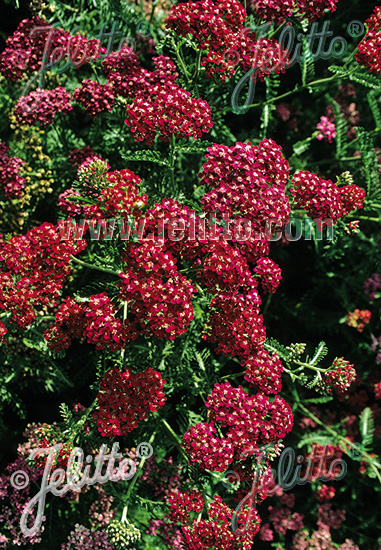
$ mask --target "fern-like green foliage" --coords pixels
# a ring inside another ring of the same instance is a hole
[[[335,139],[336,147],[336,155],[339,159],[341,156],[343,145],[343,141],[345,137],[348,125],[346,120],[340,110],[340,106],[338,104],[334,99],[331,99],[331,103],[332,103],[335,115],[335,123],[336,131],[337,135]]]
[[[67,428],[68,427],[73,423],[73,416],[69,408],[65,403],[61,403],[59,406],[60,413],[65,424]]]
[[[331,66],[328,69],[333,73],[341,75],[345,78],[357,83],[361,84],[366,87],[376,89],[380,89],[381,87],[379,78],[375,76],[370,74],[366,69],[359,68],[352,72],[348,73],[348,71],[341,67]]]
[[[266,103],[262,111],[261,115],[260,138],[263,139],[266,137],[268,127],[272,119],[272,113],[275,109],[275,105],[272,103],[270,103],[272,99],[276,97],[278,88],[280,84],[280,80],[279,75],[271,74],[265,78],[266,88]]]
[[[147,150],[143,150],[139,151],[134,151],[120,152],[123,159],[130,162],[134,161],[143,162],[141,161],[150,162],[165,166],[170,166],[169,161],[162,157],[162,153],[157,151]]]
[[[264,346],[266,350],[270,352],[271,353],[277,353],[280,358],[287,361],[289,357],[290,354],[286,347],[281,344],[275,339],[271,337],[266,340],[266,341]]]
[[[374,420],[372,411],[368,406],[360,413],[360,431],[362,439],[362,443],[364,447],[369,448],[373,441],[374,430],[375,428],[374,424]]]
[[[311,365],[315,365],[319,363],[328,353],[328,349],[324,341],[321,341],[316,348],[314,352],[314,354],[310,362]]]
[[[303,86],[314,79],[315,75],[314,57],[307,39],[304,35],[303,37],[302,46],[302,65],[301,69],[302,73],[302,82]]]
[[[375,92],[377,91],[371,90],[367,95],[367,99],[372,113],[375,121],[376,127],[377,129],[381,129],[381,113],[379,103],[380,105],[380,93]]]
[[[377,167],[377,157],[374,149],[374,145],[371,137],[365,129],[360,127],[356,127],[356,134],[357,132],[361,153],[361,159],[364,167],[366,184],[367,198],[369,200],[378,199],[381,195],[380,191],[379,178]]]

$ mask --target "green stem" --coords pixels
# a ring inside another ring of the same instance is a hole
[[[112,274],[118,276],[123,272],[119,271],[121,272],[116,272],[112,270],[91,264],[78,259],[74,256],[72,254],[70,260],[72,260],[79,265],[80,265],[87,268],[103,272]]]
[[[248,106],[247,109],[261,106],[265,104],[267,105],[278,101],[295,93],[307,88],[318,85],[323,83],[330,82],[340,77],[340,78],[346,76],[340,75],[333,75],[333,76],[307,83],[304,85],[298,85],[292,90],[274,98],[266,101],[254,104]]]
[[[176,57],[184,75],[188,83],[192,82],[191,81],[189,77],[187,69],[180,54],[179,48],[177,46],[175,41],[173,37],[172,38],[172,45],[175,51]]]
[[[72,440],[74,443],[74,440],[77,435],[83,427],[90,414],[97,404],[97,398],[95,398],[91,405],[88,407],[85,413],[76,424],[72,434],[71,442]]]
[[[319,368],[307,363],[302,362],[295,360],[293,360],[293,363],[300,365],[303,367],[308,368],[314,370],[318,372],[322,372],[324,373],[328,371],[330,369],[323,369]]]
[[[196,66],[194,75],[192,77],[192,81],[196,81],[197,78],[199,73],[200,68],[200,64],[202,52],[202,50],[198,50],[197,53],[196,62]]]
[[[142,471],[146,458],[143,456],[140,461],[139,465],[135,474],[128,488],[125,499],[124,498],[125,506],[127,505],[128,506],[131,493]],[[148,442],[149,444],[153,443],[154,440],[156,435],[156,430],[151,436]]]
[[[176,442],[179,447],[179,449],[184,458],[188,461],[188,457],[186,453],[182,447],[181,446],[181,442],[182,444],[181,438],[176,434],[172,428],[165,419],[161,419],[162,422],[165,427],[172,437]]]
[[[174,134],[172,134],[170,142],[170,174],[171,186],[173,193],[175,190],[175,179],[174,175],[175,161],[175,147],[176,139]]]
[[[309,163],[309,166],[318,165],[323,165],[332,164],[332,159],[323,159],[325,160]],[[337,159],[339,163],[340,162],[348,162],[361,160],[361,157],[344,157],[346,158]]]

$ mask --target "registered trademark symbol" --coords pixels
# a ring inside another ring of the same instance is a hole
[[[347,27],[347,31],[350,36],[354,38],[357,38],[364,34],[365,30],[364,24],[360,21],[356,20],[354,20],[349,23]]]

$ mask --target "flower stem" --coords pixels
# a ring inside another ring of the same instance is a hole
[[[72,260],[79,265],[80,265],[87,268],[103,272],[112,274],[118,276],[123,272],[118,272],[105,268],[88,263],[78,259],[74,256],[72,254],[70,260]]]
[[[175,191],[176,187],[175,186],[175,179],[174,175],[175,161],[175,149],[176,139],[174,134],[171,135],[170,146],[170,175],[171,185],[172,191]]]

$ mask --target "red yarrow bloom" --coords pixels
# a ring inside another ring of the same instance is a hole
[[[351,384],[356,378],[356,372],[353,365],[351,364],[343,358],[336,358],[333,362],[330,370],[324,374],[324,378],[320,385],[327,393],[333,393],[334,389],[337,393],[341,394],[347,391]]]
[[[263,349],[257,352],[255,356],[251,357],[241,364],[245,369],[245,380],[252,386],[257,386],[260,391],[266,394],[277,393],[281,392],[281,375],[283,371],[283,366],[277,354],[275,352],[271,357],[267,351]]]
[[[23,124],[29,126],[35,125],[39,123],[45,126],[53,123],[54,119],[59,112],[66,113],[72,110],[71,97],[69,93],[62,87],[58,87],[52,90],[46,90],[37,88],[36,91],[31,92],[26,96],[20,97],[15,107],[15,113],[16,119],[19,124]]]
[[[134,374],[128,369],[120,371],[116,368],[111,368],[105,375],[100,384],[100,391],[97,398],[99,409],[92,415],[102,436],[111,437],[126,435],[138,426],[139,422],[148,418],[149,413],[156,411],[165,404],[166,399],[162,390],[166,381],[161,378],[161,374],[149,368],[145,371]]]
[[[365,22],[368,28],[368,32],[358,46],[356,53],[356,58],[359,64],[367,67],[369,71],[377,74],[381,74],[381,6],[376,6],[371,17],[367,20]]]
[[[136,142],[145,140],[148,146],[153,144],[157,134],[161,140],[168,141],[173,136],[185,139],[192,137],[196,139],[201,137],[203,133],[207,133],[213,125],[211,118],[211,110],[207,102],[200,99],[194,99],[189,92],[173,84],[168,84],[164,86],[160,85],[151,88],[149,96],[138,95],[132,104],[126,108],[127,116],[125,122],[129,126]]]
[[[197,2],[180,3],[172,7],[172,9],[166,23],[167,28],[174,30],[179,36],[185,36],[189,33],[198,43],[203,50],[210,49],[217,50],[221,48],[229,48],[231,44],[231,37],[241,29],[246,17],[245,10],[241,4],[236,0],[220,0],[216,3],[211,0],[202,0]]]
[[[73,100],[74,101],[81,105],[84,110],[89,116],[94,117],[98,116],[102,111],[111,111],[114,101],[114,96],[113,87],[111,83],[101,84],[97,82],[89,79],[82,80],[81,86],[74,91]]]
[[[294,186],[291,190],[291,193],[294,197],[295,207],[305,209],[310,217],[320,219],[331,218],[334,223],[343,216],[343,206],[338,186],[330,180],[325,180],[309,172],[300,171],[294,175],[292,182]]]
[[[0,142],[0,188],[7,199],[21,198],[26,180],[20,174],[22,167],[25,163],[22,159],[15,157],[11,157],[9,154],[10,148],[4,143]]]

